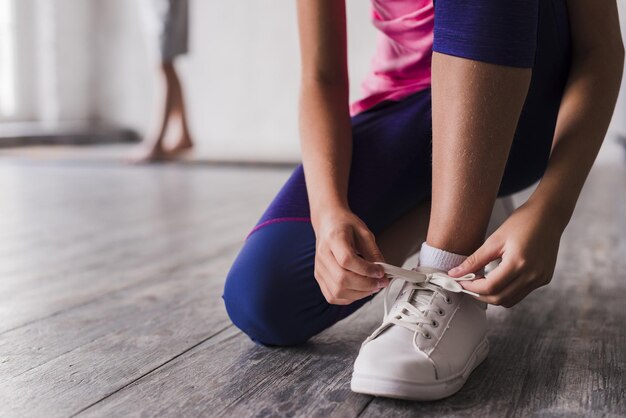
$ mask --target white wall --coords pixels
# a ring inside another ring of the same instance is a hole
[[[295,161],[299,158],[297,127],[297,105],[299,70],[299,58],[295,6],[294,1],[270,0],[246,2],[197,1],[191,2],[191,50],[189,55],[180,59],[179,65],[187,98],[192,129],[202,154],[222,159]],[[98,78],[97,112],[103,119],[123,124],[144,132],[149,123],[152,106],[154,79],[140,24],[139,8],[135,2],[126,0],[93,0],[96,5],[97,58]],[[375,43],[375,32],[369,21],[369,2],[365,0],[348,0],[349,14],[349,44],[352,98],[358,98],[360,80],[366,75]]]
[[[180,60],[180,68],[189,106],[191,125],[201,153],[218,159],[271,160],[297,160],[299,156],[297,125],[297,105],[299,66],[295,1],[269,0],[242,2],[191,0],[191,53]],[[95,6],[97,42],[96,48],[98,85],[95,111],[102,119],[122,124],[144,132],[149,124],[152,107],[154,79],[135,1],[121,0],[90,0]],[[356,99],[360,93],[359,83],[368,70],[375,43],[375,31],[370,22],[370,2],[366,0],[348,0],[349,60],[351,79],[351,100]],[[623,83],[621,95],[610,132],[626,134],[626,83]],[[608,140],[599,157],[600,162],[620,158],[622,154],[614,142]],[[620,2],[622,27],[626,29],[626,2]]]
[[[15,107],[8,117],[12,120],[36,120],[54,124],[59,121],[83,121],[92,119],[96,110],[94,100],[93,84],[96,74],[94,66],[93,35],[93,5],[83,0],[12,0],[15,23],[15,53],[11,56],[15,61],[13,67],[15,71],[14,87],[17,93]]]
[[[191,127],[202,155],[219,159],[293,161],[299,159],[297,123],[297,107],[299,64],[295,1],[267,0],[239,2],[204,0],[191,0],[191,53],[180,59],[179,65],[187,97]],[[144,38],[137,0],[13,0],[19,15],[18,59],[21,70],[17,73],[20,95],[17,119],[95,120],[130,127],[144,133],[150,124],[155,86],[154,57],[150,55]],[[349,56],[352,101],[360,96],[359,84],[368,70],[375,45],[375,31],[370,22],[370,2],[366,0],[348,0]],[[622,92],[610,131],[626,134],[626,83],[622,83]],[[621,150],[608,140],[600,155],[601,162],[622,157]],[[626,29],[626,2],[620,2],[622,27]],[[57,101],[46,99],[45,89],[59,92]],[[54,16],[52,28],[42,29],[42,20]]]

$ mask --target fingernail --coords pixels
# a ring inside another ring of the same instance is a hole
[[[460,272],[462,270],[458,267],[456,267],[452,269],[448,272],[451,274],[456,274]]]
[[[387,283],[385,279],[378,279],[378,283],[377,284],[379,288],[383,288],[387,286]]]

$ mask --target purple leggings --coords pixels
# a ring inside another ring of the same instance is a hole
[[[369,298],[344,306],[331,305],[326,302],[313,275],[315,252],[315,236],[311,225],[307,192],[302,166],[298,166],[265,212],[247,239],[228,275],[223,296],[228,314],[235,325],[257,342],[268,345],[290,345],[302,343],[362,306]],[[501,55],[503,65],[523,66],[530,55],[533,69],[530,89],[524,105],[499,191],[500,197],[526,188],[541,178],[547,166],[559,107],[569,72],[570,60],[569,28],[564,0],[540,0],[533,13],[527,13],[525,1],[480,0],[471,3],[490,3],[495,11],[517,4],[518,16],[526,26],[500,23],[492,34],[481,25],[474,40],[472,36],[473,25],[460,26],[466,37],[452,36],[459,17],[451,12],[450,0],[436,0],[435,48],[442,52],[495,63]],[[376,235],[431,196],[431,91],[427,88],[399,101],[386,101],[352,117],[353,151],[348,197],[350,207]],[[525,46],[513,45],[507,50],[506,45],[498,44],[491,49],[482,44],[475,48],[464,47],[460,41],[450,44],[437,34],[445,32],[454,39],[464,40],[470,45],[484,41],[490,36],[495,39],[508,39],[509,35],[502,37],[496,32],[508,29],[520,31],[520,27],[536,32],[536,42],[527,41]],[[473,7],[466,7],[465,13],[472,14]],[[477,23],[475,17],[462,20]],[[497,53],[498,48],[505,48],[505,52]]]

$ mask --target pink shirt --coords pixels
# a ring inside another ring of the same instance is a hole
[[[433,36],[434,12],[432,0],[372,0],[372,22],[379,31],[376,52],[372,60],[370,73],[362,83],[363,97],[350,105],[350,114],[354,115],[367,109],[384,100],[398,100],[420,90],[430,87],[431,81],[431,65]]]

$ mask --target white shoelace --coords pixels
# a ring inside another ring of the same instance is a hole
[[[411,293],[422,291],[439,295],[449,304],[449,298],[443,291],[448,291],[456,293],[465,293],[475,296],[480,296],[475,293],[464,289],[458,282],[468,280],[472,280],[477,276],[470,274],[457,278],[451,277],[440,271],[419,266],[412,270],[408,270],[384,263],[376,263],[381,265],[388,277],[392,278],[384,293],[384,315],[382,324],[364,343],[372,340],[381,332],[392,324],[400,326],[416,332],[421,332],[425,338],[430,338],[428,333],[423,330],[422,325],[427,324],[434,325],[433,320],[427,319],[427,314],[432,311],[437,312],[441,317],[442,311],[431,303],[427,304],[424,298],[417,296],[414,300],[411,294],[406,301],[399,302],[395,311],[394,315],[389,315],[388,302],[388,297],[391,286],[396,280],[400,280],[411,283],[406,290]]]

